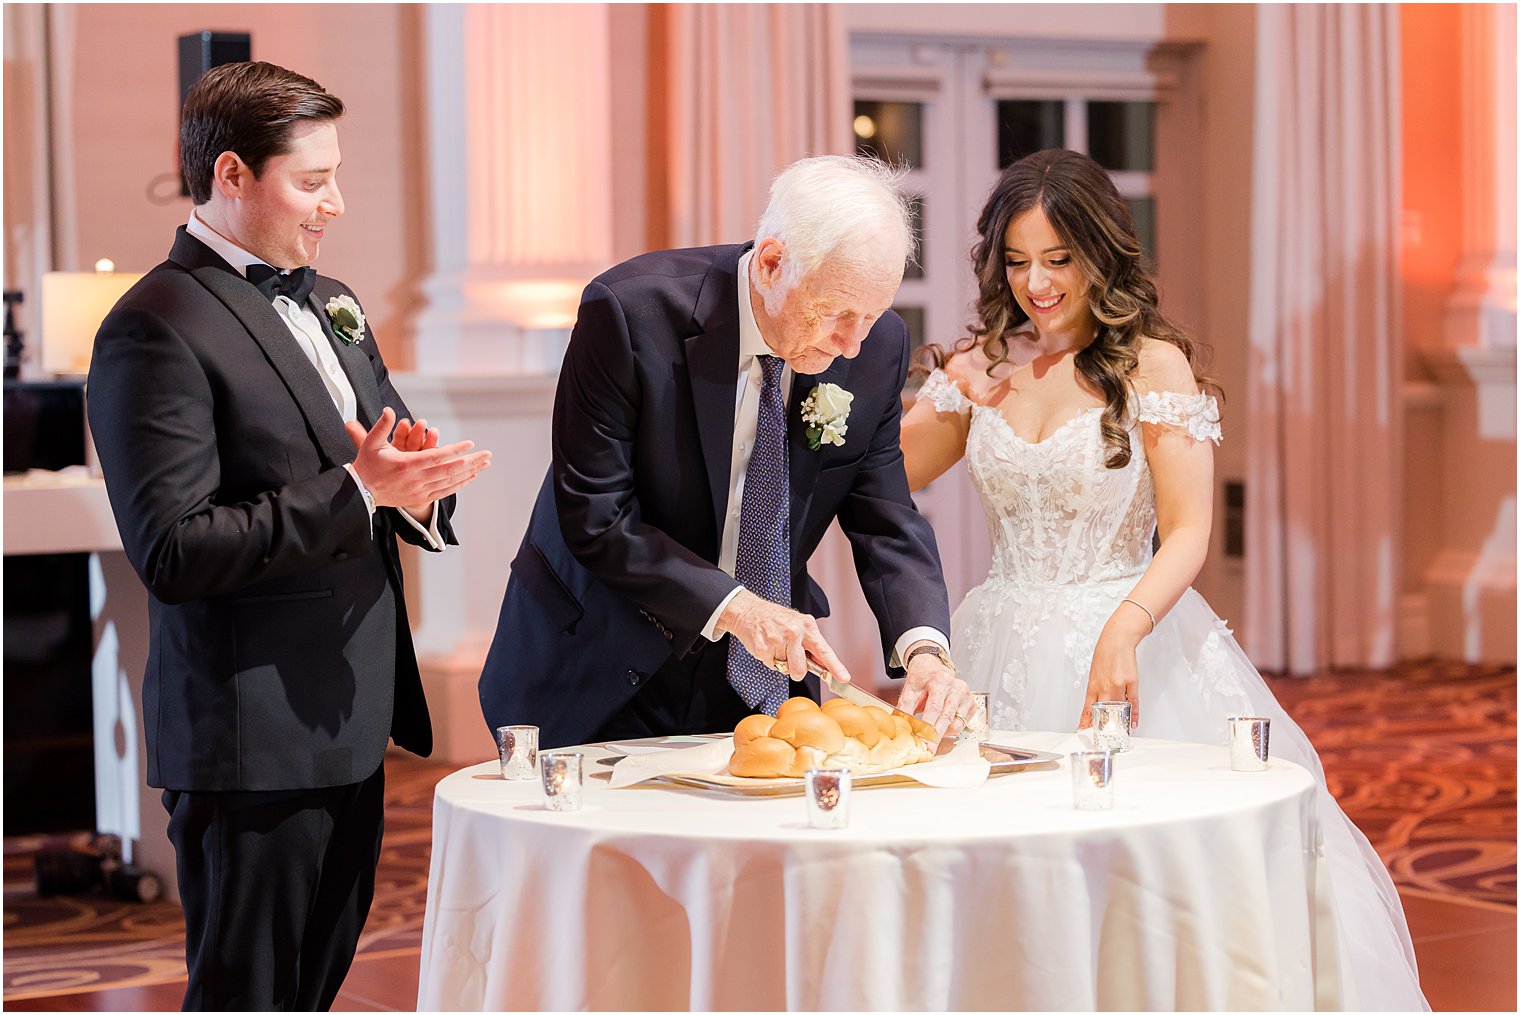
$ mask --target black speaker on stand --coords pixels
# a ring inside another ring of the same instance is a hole
[[[251,34],[246,32],[221,32],[206,30],[178,37],[179,79],[182,110],[189,91],[204,74],[215,66],[251,60]],[[182,176],[180,186],[180,196],[190,196],[190,191]]]

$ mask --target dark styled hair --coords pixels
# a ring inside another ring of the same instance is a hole
[[[1175,344],[1186,356],[1200,385],[1215,386],[1200,374],[1194,342],[1159,311],[1154,269],[1137,239],[1129,207],[1105,170],[1088,156],[1066,149],[1048,149],[1021,158],[1003,171],[978,218],[979,239],[971,252],[979,289],[976,307],[979,323],[957,347],[958,352],[980,345],[989,362],[988,373],[1009,358],[1009,336],[1029,320],[1012,295],[1005,268],[1005,235],[1013,220],[1038,205],[1090,284],[1089,306],[1099,326],[1095,340],[1075,355],[1075,368],[1107,399],[1101,422],[1107,468],[1120,469],[1130,462],[1128,380],[1137,367],[1142,340],[1147,337]],[[928,356],[942,363],[945,350],[935,349]]]
[[[259,177],[269,159],[290,151],[290,128],[300,122],[337,120],[344,112],[344,104],[313,80],[267,62],[240,62],[221,65],[208,71],[189,91],[180,120],[180,162],[195,205],[210,201],[215,162],[223,152],[232,151]]]

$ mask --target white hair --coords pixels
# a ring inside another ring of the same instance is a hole
[[[755,240],[757,246],[769,236],[779,240],[785,252],[779,284],[764,295],[768,307],[785,296],[804,275],[829,262],[833,267],[863,269],[877,268],[900,250],[904,265],[914,257],[916,245],[909,202],[900,185],[908,171],[869,157],[821,156],[801,159],[782,170],[772,183],[768,204],[759,222]]]

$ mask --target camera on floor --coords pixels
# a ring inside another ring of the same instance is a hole
[[[90,844],[45,848],[35,853],[34,868],[37,893],[41,896],[78,894],[100,888],[113,897],[127,902],[153,902],[162,896],[162,885],[157,875],[122,862],[120,839],[114,835],[97,836]]]

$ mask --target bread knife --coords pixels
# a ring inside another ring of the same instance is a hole
[[[939,730],[919,717],[914,716],[850,682],[837,679],[821,666],[810,656],[808,660],[808,670],[820,680],[836,696],[862,707],[875,707],[905,718],[916,736],[925,741],[931,749],[937,749],[942,736]]]

